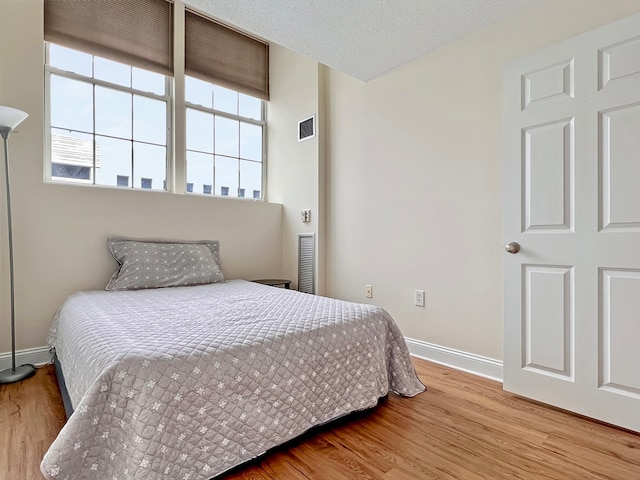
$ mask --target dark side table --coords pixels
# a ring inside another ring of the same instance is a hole
[[[253,280],[253,282],[262,284],[270,286],[282,286],[286,289],[290,289],[291,280],[283,279],[256,279],[258,280]]]

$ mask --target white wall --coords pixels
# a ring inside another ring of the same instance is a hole
[[[331,69],[327,82],[328,114],[328,212],[328,275],[329,295],[364,303],[364,284],[373,284],[373,302],[389,310],[407,337],[491,358],[502,359],[502,323],[501,166],[501,102],[503,65],[509,60],[639,11],[640,1],[549,1],[465,38],[366,84]],[[426,289],[426,308],[413,306],[413,289]]]
[[[116,265],[106,249],[105,238],[112,234],[131,236],[182,239],[216,239],[220,241],[222,268],[228,279],[282,276],[281,205],[258,202],[153,192],[51,184],[43,183],[43,5],[41,0],[0,0],[0,105],[8,105],[28,112],[30,116],[10,138],[12,171],[12,193],[15,257],[17,344],[18,350],[43,346],[55,310],[69,293],[83,289],[103,289]],[[10,351],[8,260],[7,256],[4,176],[2,172],[0,192],[0,274],[0,353]]]

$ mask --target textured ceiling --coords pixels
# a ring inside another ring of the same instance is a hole
[[[187,4],[214,18],[268,41],[288,48],[361,80],[368,81],[459,38],[506,18],[527,7],[540,3],[541,0],[183,0]]]

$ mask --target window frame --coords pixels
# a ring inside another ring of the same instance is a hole
[[[169,187],[173,184],[171,174],[172,170],[171,165],[174,160],[173,145],[174,136],[172,127],[173,123],[174,99],[171,94],[173,90],[173,78],[165,75],[165,95],[161,95],[136,89],[132,87],[127,87],[92,77],[88,77],[77,73],[60,69],[49,64],[51,42],[44,42],[45,61],[44,65],[45,81],[45,105],[44,126],[45,130],[44,145],[45,152],[44,181],[48,183],[65,184],[76,184],[95,187],[124,189],[116,185],[95,184],[96,152],[95,133],[95,87],[97,86],[114,90],[120,92],[166,102],[166,125],[165,140],[166,144],[165,181],[166,188],[154,190],[171,192]],[[93,119],[92,132],[77,132],[94,136],[93,151],[93,161],[90,180],[54,177],[52,173],[51,122],[51,79],[52,75],[83,82],[92,86],[93,92]],[[137,190],[153,190],[135,186],[135,174],[128,189]],[[93,57],[105,58],[98,55],[87,53]],[[135,159],[133,159],[132,172],[135,167]],[[92,75],[95,64],[92,60]],[[132,138],[132,142],[136,141]]]
[[[185,98],[184,102],[185,134],[186,137],[187,122],[186,120],[187,110],[192,109],[204,113],[213,115],[214,117],[218,116],[243,123],[260,126],[262,130],[261,147],[261,159],[259,163],[261,164],[261,197],[257,199],[250,198],[255,201],[265,200],[264,191],[265,183],[266,145],[266,130],[267,126],[266,117],[266,107],[267,101],[260,99],[261,105],[261,121],[256,119],[234,114],[220,110],[189,102]],[[206,194],[198,192],[188,192],[188,194],[241,199],[247,199],[247,197],[239,197],[236,191],[236,196],[224,195],[215,193],[215,156],[237,159],[233,156],[215,154],[215,142],[214,144],[214,151],[211,155],[214,163],[214,174],[211,194]],[[198,150],[190,150],[185,146],[185,194],[186,192],[186,183],[188,165],[186,159],[187,152],[191,151],[193,152],[209,154],[208,152],[202,152]],[[240,163],[238,163],[238,190],[240,187]],[[239,152],[237,158],[239,162],[243,160]],[[212,82],[206,82],[218,86],[223,86]],[[243,159],[246,161],[259,162],[249,159]],[[239,94],[243,93],[235,91]],[[187,76],[185,73],[185,80]]]

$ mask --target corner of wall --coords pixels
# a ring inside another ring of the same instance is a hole
[[[293,286],[297,288],[297,238],[300,233],[316,233],[316,292],[324,293],[326,271],[324,257],[325,245],[324,236],[325,225],[324,146],[325,130],[323,108],[324,96],[323,92],[324,74],[322,68],[316,61],[273,43],[270,48],[270,99],[267,116],[268,131],[267,135],[268,153],[267,194],[270,201],[283,204],[283,241],[282,270],[285,277],[293,281]],[[311,115],[316,115],[316,137],[301,142],[297,141],[297,127],[298,121]],[[301,209],[311,209],[311,222],[301,222],[300,214]]]

